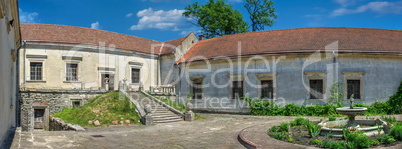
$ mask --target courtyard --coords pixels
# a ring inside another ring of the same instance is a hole
[[[238,140],[238,136],[241,131],[246,128],[252,128],[244,132],[244,136],[248,139],[264,148],[308,148],[308,147],[282,142],[269,137],[266,132],[269,127],[285,121],[290,121],[296,117],[282,116],[258,116],[240,115],[218,114],[200,114],[206,119],[189,122],[183,121],[172,123],[147,126],[143,125],[103,127],[95,127],[87,128],[87,132],[59,131],[39,131],[25,132],[17,131],[11,148],[15,149],[22,148],[32,148],[36,149],[51,148],[176,148],[226,148],[230,149],[245,148]],[[326,118],[322,117],[308,117],[308,119],[315,121]],[[396,115],[397,120],[402,120],[402,115]],[[362,119],[366,116],[361,116],[356,119]],[[390,148],[401,147],[399,146],[393,146]]]

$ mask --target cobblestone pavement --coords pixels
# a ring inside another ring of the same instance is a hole
[[[238,140],[238,134],[244,128],[256,125],[268,123],[279,123],[282,121],[289,121],[296,117],[283,117],[238,115],[220,114],[201,114],[207,119],[190,122],[183,121],[179,122],[164,124],[160,124],[149,126],[140,125],[126,126],[120,126],[97,128],[88,128],[86,132],[48,131],[17,132],[13,144],[12,148],[32,148],[36,149],[51,148],[94,148],[98,149],[109,148],[172,148],[178,149],[183,148],[216,148],[227,149],[245,148]],[[322,119],[319,117],[309,118],[312,119]]]

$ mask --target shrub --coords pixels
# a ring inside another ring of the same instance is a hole
[[[286,132],[269,132],[268,134],[272,137],[278,140],[282,140],[287,137],[287,136]]]
[[[337,118],[331,117],[329,117],[329,121],[335,121],[336,119]]]
[[[304,125],[306,125],[306,128],[310,136],[310,137],[314,137],[318,135],[320,133],[321,129],[316,123],[312,122],[308,121],[310,122],[308,122]]]
[[[281,131],[288,132],[289,130],[290,124],[287,122],[282,122],[279,126],[281,130]]]
[[[397,140],[398,140],[402,141],[402,127],[401,125],[398,125],[391,127],[390,131],[390,135],[392,136]]]
[[[274,126],[268,131],[271,132],[279,132],[280,130],[279,126]]]
[[[312,140],[308,143],[310,144],[313,145],[319,145],[319,146],[323,144],[323,141],[318,139],[314,139],[316,140]]]
[[[377,140],[382,143],[386,144],[390,144],[396,141],[392,136],[386,135],[382,135],[384,136],[377,137]]]
[[[346,144],[343,142],[337,142],[325,141],[322,145],[322,147],[326,148],[337,149],[346,149]]]
[[[349,142],[347,143],[351,143],[354,146],[356,146],[356,148],[368,148],[372,145],[375,145],[379,143],[377,142],[372,140],[367,136],[363,134],[361,134],[354,132],[355,133],[351,133],[347,134],[346,139]]]
[[[402,81],[397,91],[393,96],[392,94],[387,102],[389,106],[388,114],[398,114],[402,113]]]
[[[304,125],[308,120],[301,117],[297,117],[299,118],[296,118],[292,121],[290,123],[291,126],[297,126]]]

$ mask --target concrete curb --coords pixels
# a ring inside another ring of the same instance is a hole
[[[238,138],[241,144],[242,144],[248,148],[258,149],[262,149],[262,146],[254,143],[251,141],[247,140],[244,136],[244,132],[247,128],[248,129],[252,127],[256,127],[260,125],[255,125],[253,126],[252,126],[245,128],[241,130],[238,136]]]

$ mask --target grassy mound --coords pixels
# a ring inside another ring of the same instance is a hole
[[[130,124],[136,123],[140,120],[138,113],[135,112],[136,107],[129,100],[124,94],[117,92],[111,92],[104,94],[100,95],[91,100],[83,106],[79,108],[74,108],[70,109],[66,108],[60,112],[53,115],[54,117],[58,117],[62,119],[68,123],[77,124],[83,126],[94,126],[94,124],[90,124],[87,122],[98,120],[102,126],[113,125],[112,121],[118,120],[119,122],[122,121],[126,124],[125,120],[130,120]]]

